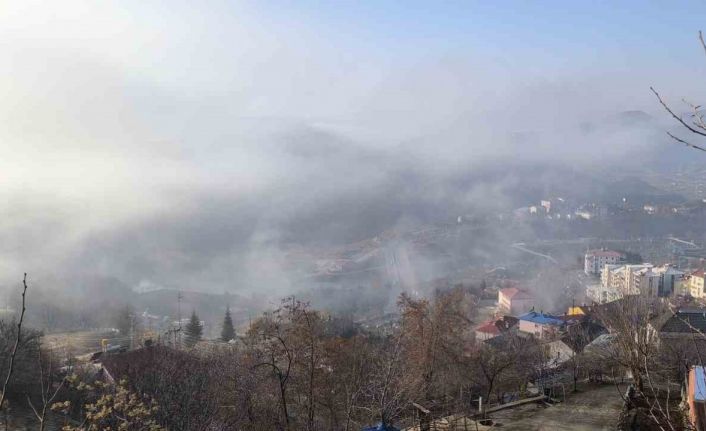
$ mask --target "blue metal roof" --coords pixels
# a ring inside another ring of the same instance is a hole
[[[695,378],[694,387],[694,399],[698,401],[706,401],[706,374],[702,366],[694,366],[694,380]]]
[[[548,314],[540,313],[533,311],[531,311],[519,317],[520,320],[529,321],[539,324],[546,325],[553,325],[560,326],[565,323],[562,319]]]
[[[385,426],[381,423],[380,423],[376,425],[363,428],[361,431],[399,431],[399,429],[389,425]]]

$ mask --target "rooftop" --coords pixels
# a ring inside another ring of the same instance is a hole
[[[529,292],[525,291],[525,290],[514,287],[500,289],[500,293],[504,296],[510,299],[532,299],[533,295]]]
[[[477,332],[481,332],[490,334],[497,335],[501,333],[500,329],[496,326],[494,321],[487,321],[489,322],[485,322],[475,329]]]
[[[587,256],[590,255],[598,257],[612,257],[621,258],[622,254],[618,252],[610,250],[591,250],[586,253]]]
[[[548,325],[561,326],[565,324],[565,321],[559,317],[534,311],[531,311],[519,317],[519,320],[531,321],[531,322],[544,325]]]
[[[475,329],[476,331],[490,334],[497,335],[508,330],[518,323],[518,319],[512,316],[504,316],[498,319],[486,321]]]
[[[654,320],[653,324],[660,333],[706,333],[706,309],[694,308],[684,308],[679,310],[675,313],[669,311],[666,316],[661,316]]]

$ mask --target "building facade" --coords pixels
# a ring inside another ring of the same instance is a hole
[[[689,417],[690,421],[696,430],[701,430],[706,429],[706,374],[702,366],[695,366],[690,369],[688,376],[687,389],[687,403],[689,407]]]
[[[508,288],[500,289],[498,293],[498,307],[499,311],[513,315],[517,315],[526,311],[534,307],[535,300],[533,295],[528,291],[515,287],[510,287]]]
[[[617,264],[621,262],[624,258],[622,254],[618,252],[609,250],[591,250],[586,253],[584,257],[584,272],[588,275],[600,276],[603,270],[606,265]]]
[[[531,334],[540,339],[552,339],[556,337],[566,325],[566,322],[558,317],[540,312],[531,311],[519,317],[519,331],[529,334]]]
[[[706,297],[706,293],[704,290],[704,281],[705,277],[704,270],[703,269],[692,272],[689,276],[688,281],[689,291],[692,297],[701,299]]]

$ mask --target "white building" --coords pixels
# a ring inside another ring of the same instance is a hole
[[[651,264],[647,263],[642,264],[618,265],[605,265],[601,274],[601,288],[619,292],[621,296],[623,295],[633,295],[640,294],[651,297],[665,297],[673,295],[684,273],[669,265],[655,267]]]
[[[706,277],[704,269],[700,269],[689,274],[688,279],[688,287],[690,295],[695,298],[702,298],[706,297],[706,292],[705,285]]]
[[[622,296],[621,292],[618,289],[610,287],[605,287],[600,284],[596,284],[587,286],[586,291],[586,296],[593,301],[599,303],[605,303],[614,301],[620,299]]]
[[[645,263],[643,264],[611,265],[605,265],[601,275],[601,285],[604,287],[609,287],[617,289],[624,295],[637,294],[640,292],[635,285],[636,280],[634,274],[639,271],[649,268],[649,269],[654,268],[652,264]]]
[[[624,257],[621,253],[609,250],[592,250],[585,253],[584,264],[584,272],[588,275],[593,275],[600,276],[603,270],[606,265],[612,265],[620,263]]]

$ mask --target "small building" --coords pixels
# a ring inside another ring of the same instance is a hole
[[[552,339],[556,337],[566,325],[566,321],[559,317],[543,313],[543,312],[531,311],[519,317],[519,331],[530,334],[542,339]]]
[[[684,339],[689,341],[704,340],[706,337],[706,308],[681,308],[675,312],[669,311],[651,320],[650,325],[651,329],[658,335],[660,340],[671,339]]]
[[[700,430],[706,429],[706,374],[702,366],[693,366],[690,370],[688,375],[687,390],[687,403],[689,407],[689,418],[695,429]]]
[[[529,292],[517,287],[510,287],[508,288],[500,289],[498,293],[498,307],[500,311],[513,315],[517,315],[534,307],[535,303],[534,296]]]
[[[584,272],[588,275],[600,276],[605,265],[612,265],[620,263],[624,257],[621,253],[615,251],[600,249],[602,250],[591,250],[586,253],[584,257]]]
[[[475,336],[477,341],[485,341],[498,336],[514,328],[518,323],[518,319],[512,316],[504,316],[498,319],[486,321],[475,329]]]

